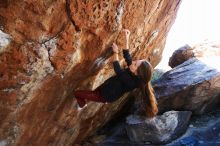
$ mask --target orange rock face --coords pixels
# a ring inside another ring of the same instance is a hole
[[[139,1],[135,0],[123,1],[116,0],[110,1],[97,1],[93,0],[89,1],[55,0],[20,0],[12,1],[6,0],[0,2],[0,28],[8,37],[0,37],[0,39],[6,39],[8,43],[0,44],[0,143],[11,145],[38,145],[71,145],[79,142],[107,122],[121,107],[126,101],[126,95],[118,101],[110,104],[105,104],[90,102],[87,107],[79,111],[75,107],[77,102],[72,97],[73,90],[77,88],[92,90],[113,74],[112,66],[110,61],[110,57],[106,57],[107,48],[115,41],[121,46],[125,37],[120,33],[122,28],[126,28],[131,31],[130,44],[130,51],[134,59],[141,59],[146,58],[155,66],[159,63],[164,46],[167,34],[175,18],[178,8],[180,4],[180,0],[159,0]]]

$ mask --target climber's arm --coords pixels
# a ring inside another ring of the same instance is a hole
[[[127,64],[127,66],[130,66],[132,63],[132,58],[130,54],[128,49],[123,49],[123,56]]]
[[[116,74],[120,74],[122,71],[121,67],[120,67],[118,54],[119,52],[117,45],[114,43],[113,42],[112,48],[114,53],[113,58],[113,64],[114,70]]]
[[[127,66],[130,66],[132,63],[132,58],[129,52],[129,43],[130,31],[128,29],[124,29],[123,32],[125,33],[126,45],[125,49],[123,49],[123,56],[127,64]]]

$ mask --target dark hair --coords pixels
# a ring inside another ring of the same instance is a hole
[[[140,65],[137,70],[137,74],[140,79],[141,79],[140,84],[140,88],[142,96],[141,99],[142,99],[141,106],[142,109],[140,110],[144,110],[146,114],[147,117],[151,118],[157,115],[158,112],[157,101],[155,97],[153,88],[150,81],[152,76],[153,70],[152,66],[151,65],[148,61],[143,61]]]

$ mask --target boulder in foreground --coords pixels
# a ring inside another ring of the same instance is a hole
[[[130,115],[132,116],[127,117],[127,124],[126,129],[130,140],[139,143],[144,143],[149,142],[153,144],[164,144],[169,142],[176,138],[185,132],[188,126],[188,122],[189,122],[191,116],[191,112],[189,111],[171,111],[164,113],[164,114],[151,119],[148,118],[135,115]]]

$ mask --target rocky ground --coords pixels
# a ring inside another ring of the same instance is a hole
[[[183,133],[176,135],[175,139],[166,143],[167,144],[153,144],[149,141],[150,142],[139,143],[131,140],[128,135],[126,128],[126,117],[127,113],[122,117],[118,118],[117,121],[114,120],[109,123],[99,131],[97,132],[95,136],[91,137],[86,141],[79,145],[86,146],[91,146],[95,145],[100,146],[156,146],[156,145],[160,146],[164,145],[171,146],[187,146],[191,144],[191,146],[197,146],[195,145],[204,146],[219,146],[220,142],[220,108],[217,108],[211,112],[201,115],[195,115],[191,116],[190,121],[183,121],[188,123],[187,128],[181,127],[179,128],[184,128],[184,129]],[[148,129],[145,130],[153,132],[152,131]],[[146,139],[148,139],[147,136]],[[171,119],[166,119],[169,120]]]

